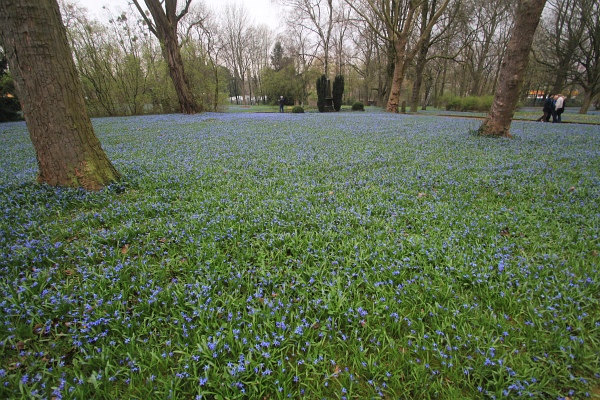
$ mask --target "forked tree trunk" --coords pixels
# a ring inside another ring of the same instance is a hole
[[[483,136],[502,137],[510,137],[510,127],[515,109],[518,103],[535,32],[545,5],[546,0],[520,0],[518,6],[515,24],[500,71],[497,88],[491,110],[479,129],[479,134]]]
[[[402,87],[406,71],[419,49],[424,45],[434,26],[448,5],[449,0],[444,0],[443,3],[431,17],[429,21],[421,32],[416,43],[409,50],[408,45],[414,26],[415,13],[419,7],[424,7],[423,3],[415,1],[409,1],[407,13],[400,31],[395,27],[388,26],[389,30],[394,32],[395,58],[394,72],[391,89],[386,108],[386,111],[397,113],[400,102]]]
[[[175,89],[182,112],[186,114],[192,114],[203,111],[201,106],[196,103],[189,82],[185,73],[178,40],[177,27],[180,19],[187,13],[191,0],[186,0],[185,9],[179,14],[176,13],[177,9],[177,0],[144,0],[145,3],[152,17],[152,21],[141,7],[138,0],[132,0],[150,30],[159,40],[164,58],[169,68],[169,73]]]
[[[57,0],[1,0],[0,5],[0,40],[8,57],[10,69],[15,79],[26,122],[35,151],[39,168],[38,180],[55,186],[82,187],[89,190],[97,190],[119,179],[119,175],[107,157],[95,135],[84,101],[82,88],[68,44],[65,28],[62,23]]]

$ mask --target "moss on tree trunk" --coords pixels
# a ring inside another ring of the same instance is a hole
[[[109,160],[95,135],[85,104],[80,81],[76,71],[56,0],[1,0],[0,5],[0,40],[3,44],[22,104],[26,122],[35,151],[39,168],[38,180],[55,186],[82,187],[89,190],[97,190],[119,179],[119,174]]]

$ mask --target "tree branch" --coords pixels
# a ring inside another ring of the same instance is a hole
[[[147,16],[143,10],[138,2],[138,0],[132,0],[134,5],[135,5],[139,12],[142,17],[146,23],[149,29],[154,35],[158,37],[158,33],[157,33],[155,25],[153,23]]]

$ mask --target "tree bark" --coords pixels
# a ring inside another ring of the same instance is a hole
[[[432,16],[425,28],[420,33],[416,42],[412,48],[408,49],[409,39],[413,31],[415,20],[415,14],[424,4],[420,2],[408,1],[406,15],[403,21],[402,30],[394,26],[388,26],[388,29],[393,32],[396,57],[395,58],[394,75],[390,92],[386,108],[386,111],[397,113],[400,101],[402,85],[408,65],[412,62],[417,52],[424,44],[425,40],[429,37],[434,25],[448,5],[449,0],[444,0],[444,2]]]
[[[405,59],[406,57],[406,44],[407,42],[406,37],[402,36],[397,39],[395,46],[395,54],[396,56],[392,82],[390,93],[386,107],[386,111],[397,113],[399,109],[402,85],[404,80],[405,72],[405,68],[407,63]]]
[[[591,91],[587,90],[585,90],[583,99],[581,107],[578,113],[583,115],[587,114],[588,111],[592,103],[592,95]]]
[[[69,47],[65,28],[62,23],[57,0],[1,0],[0,5],[0,40],[3,44],[21,101],[26,122],[35,151],[39,168],[38,181],[55,186],[82,187],[88,190],[97,190],[119,179],[118,173],[107,157],[95,135],[85,104],[81,85]]]
[[[520,92],[528,62],[533,40],[546,0],[520,0],[518,6],[515,24],[500,71],[499,80],[491,110],[479,129],[479,134],[483,136],[502,137],[510,137],[510,127],[516,106],[519,100]]]
[[[177,31],[177,27],[180,19],[187,13],[191,0],[187,0],[185,9],[179,14],[176,14],[177,0],[165,0],[165,10],[160,0],[143,0],[152,16],[153,21],[144,13],[137,0],[133,0],[136,7],[148,25],[149,29],[159,40],[164,58],[169,68],[169,73],[175,88],[182,113],[188,114],[192,114],[203,111],[201,106],[196,103],[185,72],[181,55]]]

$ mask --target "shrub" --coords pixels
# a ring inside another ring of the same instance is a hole
[[[334,111],[340,111],[342,103],[342,99],[344,91],[344,79],[343,75],[339,75],[335,77],[333,84],[333,92],[332,92]]]
[[[293,107],[291,112],[294,113],[304,113],[304,110],[302,106],[301,106],[298,105]]]
[[[358,101],[353,103],[351,108],[353,112],[354,111],[364,111],[364,104],[362,102],[358,102]]]
[[[316,81],[317,97],[318,95],[317,105],[319,112],[324,112],[325,110],[325,100],[327,88],[327,78],[324,74]]]
[[[461,98],[457,96],[447,96],[442,99],[442,100],[446,105],[446,110],[459,111],[461,108]]]
[[[457,111],[462,111],[464,112],[469,111],[488,112],[491,108],[493,101],[493,96],[470,96],[466,97],[452,96],[447,96],[442,100],[445,104],[446,110]]]

